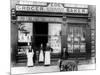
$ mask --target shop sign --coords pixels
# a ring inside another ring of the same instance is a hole
[[[37,5],[46,6],[48,4],[46,2],[42,2],[30,1],[25,0],[21,0],[17,3],[19,4],[26,5]]]
[[[42,2],[32,1],[24,0],[20,0],[18,3],[18,4],[23,5],[33,5],[46,6],[48,5],[50,7],[69,7],[82,8],[88,8],[88,5],[82,4],[76,4],[64,3],[54,3]]]
[[[62,22],[62,18],[52,17],[54,18],[50,17],[36,17],[24,16],[18,16],[17,19],[17,21],[35,21],[36,23],[36,21],[40,22],[38,21],[43,22]]]
[[[25,5],[16,5],[16,11],[28,11],[41,12],[51,12],[64,13],[76,13],[87,14],[88,13],[88,9],[86,8],[82,9],[84,8],[73,8],[67,7],[69,8],[65,7],[67,8],[62,7],[62,5],[57,5],[55,6],[57,7],[53,7],[56,5],[49,5],[48,7],[36,6],[27,5],[29,6]]]
[[[58,3],[49,3],[48,6],[49,7],[53,8],[51,7],[56,8],[54,7],[59,8],[64,8],[63,5],[64,4]]]

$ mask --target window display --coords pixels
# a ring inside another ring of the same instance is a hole
[[[31,42],[32,32],[32,23],[21,23],[18,27],[18,42]]]
[[[73,26],[69,26],[69,30],[67,39],[68,45],[67,43],[68,51],[69,53],[78,52],[86,52],[86,47],[85,49],[86,45],[85,47],[86,44],[84,43],[85,41],[85,35],[84,37],[85,33],[84,28],[82,26],[78,26],[72,25]],[[69,43],[70,43],[70,44],[69,45]]]
[[[85,43],[81,43],[80,46],[80,52],[85,52],[86,48],[84,47],[86,46]]]
[[[49,36],[48,41],[50,44],[51,48],[53,48],[53,53],[57,53],[61,52],[61,24],[55,23],[49,23],[49,29],[48,34],[50,37]]]
[[[68,51],[69,53],[73,53],[73,45],[72,44],[68,44]]]
[[[20,23],[18,26],[18,54],[23,54],[21,55],[26,54],[26,50],[28,47],[28,43],[32,42],[31,41],[32,33],[32,23]]]

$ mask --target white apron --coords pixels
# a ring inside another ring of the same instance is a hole
[[[44,65],[50,65],[50,51],[45,51],[45,61]]]
[[[34,66],[33,59],[33,52],[28,52],[27,55],[27,66]]]
[[[44,60],[43,50],[40,50],[39,58],[39,62],[43,62]]]

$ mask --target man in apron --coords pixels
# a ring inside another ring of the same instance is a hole
[[[33,59],[34,52],[33,51],[31,48],[31,45],[30,48],[26,50],[27,60],[27,66],[30,67],[34,66]]]
[[[43,63],[44,61],[44,55],[43,48],[43,44],[41,44],[39,55],[39,63]]]
[[[51,55],[50,55],[52,50],[54,50],[50,47],[49,43],[47,43],[45,51],[45,60],[44,65],[50,65],[51,63]]]

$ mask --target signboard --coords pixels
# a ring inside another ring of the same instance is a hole
[[[51,4],[46,7],[38,6],[27,5],[29,6],[25,5],[16,5],[16,11],[28,11],[41,12],[51,12],[64,13],[74,13],[87,14],[88,13],[88,9],[86,8],[82,9],[84,8],[74,8],[70,7],[66,8],[68,7],[64,8],[63,5],[58,4],[60,5],[56,5],[52,4],[51,6]]]
[[[38,22],[36,21],[41,22],[62,22],[62,18],[54,17],[37,17],[33,16],[35,17],[27,16],[18,16],[17,19],[17,21],[33,21]]]
[[[18,3],[18,4],[23,5],[36,5],[43,6],[47,6],[47,5],[51,7],[68,7],[81,8],[88,8],[88,5],[82,4],[75,4],[63,3],[54,3],[42,2],[30,1],[24,0],[20,0]]]

